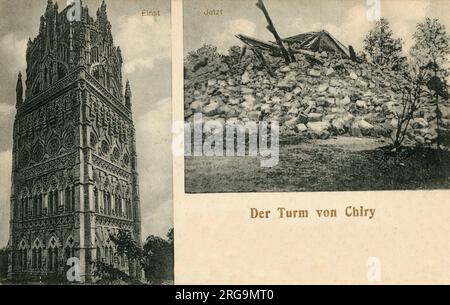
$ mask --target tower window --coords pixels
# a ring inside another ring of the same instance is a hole
[[[53,191],[50,191],[48,195],[48,214],[51,215],[53,214],[53,201],[54,197],[53,195]]]
[[[37,249],[34,248],[32,251],[32,268],[35,269],[37,268]]]
[[[96,187],[94,187],[94,204],[95,212],[98,212],[99,210],[99,204],[98,191]]]
[[[42,249],[41,246],[38,250],[38,256],[37,254],[38,258],[37,258],[38,260],[38,268],[41,269],[42,267]]]
[[[75,211],[75,190],[76,192],[75,186],[72,186],[71,199],[71,207],[72,211]]]
[[[54,212],[57,213],[58,213],[59,207],[59,193],[56,189],[54,192]]]
[[[37,217],[38,215],[38,198],[36,194],[34,197],[33,195],[33,217]]]
[[[71,209],[71,191],[70,187],[67,187],[65,191],[65,211],[70,211]]]
[[[43,196],[44,195],[40,194],[38,196],[38,216],[41,216],[42,214],[42,208],[43,210],[42,202]]]

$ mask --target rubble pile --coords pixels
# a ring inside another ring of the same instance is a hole
[[[208,120],[233,121],[276,121],[280,123],[281,136],[303,136],[309,138],[327,139],[331,136],[342,135],[380,137],[390,137],[397,127],[396,114],[400,112],[402,96],[393,90],[400,77],[396,72],[380,68],[368,63],[360,63],[332,56],[323,51],[315,62],[297,53],[297,61],[286,66],[279,58],[265,55],[266,59],[273,70],[274,78],[269,72],[255,57],[247,56],[233,66],[215,56],[215,61],[199,60],[201,66],[198,73],[187,73],[185,84],[185,119],[192,122],[194,113],[202,113],[204,122]],[[437,137],[435,108],[431,102],[415,114],[407,134],[408,140],[422,144],[431,144]],[[445,106],[442,110],[443,124],[449,127],[450,111]]]

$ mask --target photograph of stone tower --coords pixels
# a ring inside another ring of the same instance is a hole
[[[9,237],[7,252],[7,278],[12,281],[33,282],[77,282],[88,283],[100,281],[112,268],[121,280],[128,279],[143,280],[145,276],[141,258],[131,255],[130,244],[137,249],[142,247],[141,224],[141,209],[139,187],[137,138],[132,108],[133,100],[132,85],[123,79],[124,58],[120,47],[114,43],[111,23],[108,18],[107,5],[103,0],[94,16],[81,0],[61,9],[56,2],[48,0],[44,13],[40,18],[38,36],[28,39],[26,46],[26,72],[18,74],[16,88],[16,111],[12,133],[12,154]],[[127,67],[127,74],[135,71]],[[148,241],[143,245],[148,247]]]

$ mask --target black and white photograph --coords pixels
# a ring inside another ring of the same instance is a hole
[[[173,263],[174,241],[172,201],[171,115],[171,57],[170,2],[162,0],[137,0],[129,1],[107,0],[22,0],[12,1],[0,0],[0,75],[2,100],[0,104],[0,281],[5,284],[173,284],[174,276]]]
[[[282,0],[200,0],[184,2],[184,105],[185,129],[185,193],[379,191],[448,189],[450,185],[450,105],[448,92],[450,41],[449,1],[308,0],[304,1]]]

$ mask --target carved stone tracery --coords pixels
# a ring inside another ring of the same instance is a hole
[[[102,4],[98,11],[96,20],[89,16],[88,8],[83,8],[81,22],[68,22],[65,13],[49,0],[46,11],[42,17],[38,36],[28,42],[26,57],[27,65],[26,89],[24,93],[20,74],[17,85],[17,113],[14,125],[11,212],[12,230],[10,234],[11,254],[9,258],[9,274],[13,277],[18,274],[45,275],[64,272],[65,260],[70,256],[83,256],[86,262],[94,258],[116,264],[115,248],[109,238],[109,234],[116,233],[119,228],[130,230],[136,239],[140,240],[140,216],[138,212],[139,200],[136,195],[137,183],[137,174],[132,170],[130,156],[134,156],[134,129],[131,114],[131,90],[129,84],[124,89],[122,82],[122,59],[120,47],[114,46],[110,26],[106,13],[106,5]],[[93,275],[92,265],[83,265],[87,278]],[[92,233],[88,230],[95,230],[95,238],[91,240]]]

